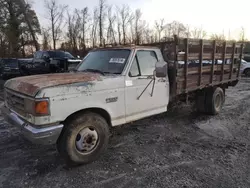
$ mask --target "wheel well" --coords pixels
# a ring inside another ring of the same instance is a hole
[[[109,113],[105,110],[101,108],[86,108],[88,109],[84,109],[76,112],[68,116],[65,120],[66,122],[69,121],[76,116],[80,114],[83,114],[87,112],[91,112],[101,115],[107,122],[109,126],[112,126],[111,122],[111,118]]]
[[[244,69],[243,73],[244,73],[248,70],[250,70],[250,68],[245,68],[247,69]]]

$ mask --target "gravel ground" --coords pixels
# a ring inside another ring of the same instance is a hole
[[[33,145],[26,141],[20,136],[18,131],[5,123],[0,115],[0,187],[105,187],[109,188],[114,187],[158,187],[170,188],[191,187],[235,187],[239,188],[250,187],[250,172],[249,168],[250,162],[250,123],[250,79],[243,78],[241,82],[235,87],[227,90],[226,103],[220,115],[214,116],[199,116],[192,112],[189,106],[182,106],[167,113],[148,118],[131,124],[116,128],[110,142],[110,146],[106,153],[97,161],[90,164],[70,169],[66,167],[59,157],[54,146],[39,146]]]

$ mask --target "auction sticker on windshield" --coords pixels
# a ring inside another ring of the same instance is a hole
[[[109,62],[110,63],[117,63],[122,64],[126,61],[125,60],[124,58],[111,58]]]

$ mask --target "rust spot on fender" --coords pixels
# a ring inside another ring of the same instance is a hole
[[[6,82],[5,87],[30,96],[35,96],[39,90],[43,89],[44,88],[51,87],[68,84],[80,83],[96,81],[102,81],[102,79],[100,75],[95,73],[60,73],[56,74],[48,74],[31,76],[21,77],[9,80]]]

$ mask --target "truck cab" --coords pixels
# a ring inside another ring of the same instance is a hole
[[[154,76],[155,72],[156,64],[165,65],[160,49],[149,47],[130,47],[125,48],[100,49],[91,51],[78,66],[74,73],[44,74],[45,75],[22,77],[8,80],[5,85],[5,107],[3,111],[7,120],[11,123],[24,128],[24,133],[28,139],[35,143],[46,144],[52,144],[57,143],[63,129],[72,118],[82,113],[100,113],[105,119],[107,126],[106,128],[123,124],[149,116],[167,111],[169,99],[169,84],[167,74],[159,78]],[[97,135],[97,132],[92,133],[89,129],[82,134]]]

